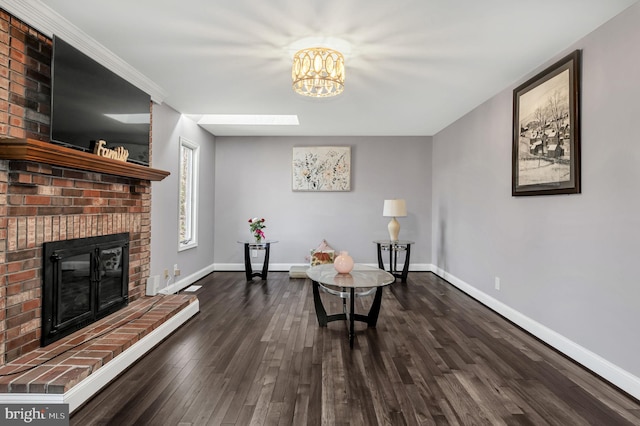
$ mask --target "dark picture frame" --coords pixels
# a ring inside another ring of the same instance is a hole
[[[581,50],[576,50],[516,88],[513,92],[513,136],[512,159],[512,196],[567,194],[580,193],[580,98]]]

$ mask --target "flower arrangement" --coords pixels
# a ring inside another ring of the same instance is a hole
[[[260,219],[256,217],[248,220],[251,233],[252,233],[255,239],[258,244],[264,238],[266,238],[264,232],[261,230],[267,227],[264,225],[265,219],[263,218]]]

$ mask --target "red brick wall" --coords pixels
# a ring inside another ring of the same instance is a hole
[[[9,15],[4,11],[0,9],[0,136],[9,136],[19,138],[30,138],[40,140],[49,140],[52,40],[34,30],[21,21]]]
[[[131,302],[145,294],[145,284],[149,274],[150,248],[150,181],[128,178],[23,161],[0,160],[0,366],[40,346],[42,266],[42,243],[124,232],[130,232],[129,294]],[[49,140],[51,40],[0,10],[0,137],[11,137]]]

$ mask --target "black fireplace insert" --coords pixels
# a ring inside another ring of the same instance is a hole
[[[128,305],[129,258],[129,233],[121,233],[103,236],[75,239],[47,243],[43,244],[43,265],[42,328],[41,345],[45,346],[86,326]]]

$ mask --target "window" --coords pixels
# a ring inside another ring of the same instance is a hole
[[[199,147],[186,139],[180,137],[179,172],[179,251],[191,248],[197,246],[197,191],[199,152]]]

